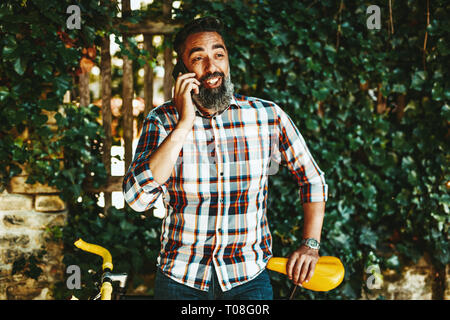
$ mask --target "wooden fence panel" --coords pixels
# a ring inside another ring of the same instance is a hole
[[[165,101],[169,100],[172,96],[172,89],[174,80],[172,76],[173,64],[173,49],[167,46],[164,50],[164,69],[165,69],[163,86],[164,94],[164,99]],[[165,22],[167,23],[171,20],[171,16],[172,0],[163,0],[163,17]],[[166,42],[167,44],[167,38],[168,37],[164,36]]]
[[[127,169],[131,163],[132,159],[133,126],[133,92],[134,94],[133,85],[133,76],[132,61],[125,53],[123,56],[123,75],[122,86],[123,90],[122,95],[122,105],[123,127],[123,133],[125,153],[125,168]],[[130,0],[122,0],[122,13],[124,17],[128,16],[131,11]],[[130,51],[127,35],[123,35],[123,42],[126,49]]]
[[[79,88],[80,102],[80,106],[86,107],[89,106],[90,102],[89,80],[90,76],[90,72],[84,72],[79,75]]]
[[[104,215],[112,204],[112,191],[122,191],[123,176],[111,176],[111,153],[112,139],[111,124],[112,120],[111,101],[111,66],[110,39],[106,36],[101,45],[101,86],[102,108],[102,119],[105,136],[103,143],[103,162],[107,170],[108,180],[106,184],[100,188],[93,188],[89,178],[83,188],[89,192],[98,193],[103,192],[105,201]],[[132,60],[123,54],[122,99],[122,107],[125,173],[132,162],[133,132],[133,104],[134,92]],[[121,23],[128,26],[128,32],[122,35],[125,48],[130,49],[126,38],[143,33],[144,37],[144,49],[150,52],[150,56],[154,55],[154,48],[152,42],[154,34],[168,36],[181,26],[171,21],[172,0],[163,0],[163,7],[164,22],[147,21],[139,24]],[[173,52],[172,48],[165,48],[164,53],[164,67],[165,73],[163,82],[165,102],[172,97],[172,89],[174,82],[171,74],[173,67]],[[153,107],[154,70],[149,62],[144,67],[144,83],[145,117]],[[83,78],[80,77],[80,96],[82,103],[89,105],[89,89],[88,84],[89,74]],[[122,16],[126,17],[131,10],[130,0],[122,0]]]
[[[102,40],[101,51],[101,63],[100,67],[101,71],[101,88],[102,110],[102,123],[105,134],[105,138],[103,142],[103,159],[102,159],[106,169],[108,177],[111,176],[111,153],[112,139],[111,124],[112,120],[111,101],[111,66],[110,43],[109,35]],[[105,201],[104,214],[106,214],[112,203],[112,197],[111,193],[104,192],[104,197]]]
[[[125,55],[123,57],[123,70],[122,89],[123,87],[122,96],[122,102],[123,132],[124,145],[125,151],[125,168],[128,168],[131,163],[132,159],[133,126],[133,109],[132,105],[133,101],[133,79],[132,60]],[[125,44],[125,48],[129,48],[129,45]],[[124,41],[127,42],[126,37],[123,37]]]
[[[153,68],[149,61],[144,65],[144,97],[145,103],[144,118],[148,114],[153,107],[153,87],[154,87],[153,83],[154,77],[153,72]],[[144,49],[150,53],[150,57],[153,57],[154,51],[153,45],[152,43],[153,39],[153,35],[144,34]]]

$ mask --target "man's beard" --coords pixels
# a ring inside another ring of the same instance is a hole
[[[229,74],[226,78],[223,73],[219,72],[215,72],[206,76],[201,79],[200,78],[201,82],[205,81],[210,78],[220,76],[222,77],[222,81],[221,85],[217,88],[205,88],[202,84],[199,88],[199,94],[192,94],[193,99],[199,106],[212,111],[214,113],[223,111],[228,107],[233,96],[234,87]]]

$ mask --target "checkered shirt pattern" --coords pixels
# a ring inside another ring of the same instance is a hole
[[[165,216],[162,221],[161,248],[157,263],[162,272],[173,280],[207,292],[211,281],[211,267],[215,268],[222,290],[226,291],[255,278],[262,272],[271,256],[272,240],[267,216],[268,176],[276,173],[279,164],[286,166],[298,182],[301,203],[327,201],[328,188],[323,173],[314,160],[300,132],[288,115],[275,103],[257,98],[234,94],[229,107],[215,116],[205,116],[198,111],[193,127],[184,142],[170,177],[165,183],[159,184],[154,179],[148,163],[149,157],[167,137],[176,138],[175,134],[170,135],[178,122],[178,111],[171,100],[151,111],[145,119],[133,160],[124,178],[123,191],[126,202],[136,211],[142,212],[152,208],[161,195],[165,208]]]

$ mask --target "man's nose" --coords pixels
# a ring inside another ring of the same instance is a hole
[[[217,71],[219,71],[219,70],[212,59],[208,57],[205,62],[205,73],[209,73],[212,74]]]

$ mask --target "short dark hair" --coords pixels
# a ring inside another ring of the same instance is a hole
[[[188,23],[180,30],[178,32],[175,37],[174,44],[173,42],[174,49],[177,53],[178,57],[181,58],[183,48],[185,41],[189,35],[196,33],[203,32],[216,32],[223,38],[223,24],[220,19],[211,16],[207,16],[202,18],[196,19]]]

